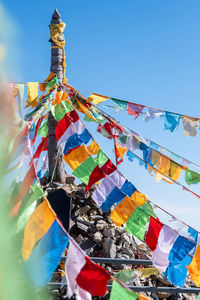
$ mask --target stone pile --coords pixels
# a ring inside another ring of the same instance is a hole
[[[103,212],[92,199],[92,194],[95,188],[94,186],[89,192],[85,193],[85,184],[76,185],[71,183],[61,187],[72,197],[72,205],[70,231],[70,234],[85,252],[89,257],[101,257],[125,259],[151,259],[151,252],[145,244],[125,231],[123,228],[119,228],[109,219],[110,212]],[[140,271],[136,269],[144,266],[120,264],[109,264],[111,265],[100,264],[113,275],[119,270],[126,270],[134,269],[134,275],[131,282],[131,285],[136,286],[153,286],[157,287],[162,286],[174,286],[167,281],[168,280],[163,278],[162,274],[154,275],[148,278],[142,277]],[[173,295],[166,293],[160,293],[156,296],[160,299],[196,299],[195,295],[186,294],[178,295]],[[45,191],[49,192],[53,189],[61,188],[60,184],[54,184],[53,186],[49,186]],[[54,299],[65,299],[64,294],[59,291]],[[195,286],[188,277],[187,278],[185,287]],[[109,292],[105,297],[97,297],[94,299],[109,299]],[[151,292],[146,295],[152,296]],[[146,266],[150,268],[154,266]]]

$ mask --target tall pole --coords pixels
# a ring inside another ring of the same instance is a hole
[[[48,119],[48,133],[49,137],[48,142],[48,150],[49,172],[49,180],[54,179],[52,180],[56,182],[65,183],[66,179],[66,175],[65,173],[63,155],[64,145],[58,148],[55,134],[55,130],[57,123],[53,116],[51,112],[49,112]],[[50,71],[56,74],[58,79],[63,80],[63,66],[64,52],[63,48],[58,47],[54,41],[50,37],[51,49],[51,64]],[[62,21],[59,13],[56,8],[51,18],[51,24],[60,24]],[[60,41],[63,41],[63,35],[60,35]]]

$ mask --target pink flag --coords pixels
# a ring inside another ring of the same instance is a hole
[[[130,103],[128,103],[128,114],[130,115],[134,115],[136,120],[137,117],[138,119],[139,114],[142,113],[144,106],[142,105]]]

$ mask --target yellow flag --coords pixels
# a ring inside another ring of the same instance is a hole
[[[105,100],[109,99],[109,97],[100,95],[98,94],[93,93],[88,97],[87,102],[91,102],[95,104],[98,104],[105,101]]]
[[[79,165],[85,161],[90,155],[85,145],[83,145],[75,149],[68,154],[64,156],[64,159],[69,166],[70,166],[72,170],[76,169]]]
[[[24,237],[22,249],[22,255],[25,261],[26,260],[27,260],[31,253],[33,248],[37,242],[38,241],[43,237],[50,227],[54,221],[56,217],[56,216],[52,209],[51,209],[47,199],[45,199],[35,210],[30,216],[26,225],[24,233]]]
[[[121,158],[127,150],[125,147],[121,146],[119,146],[116,142],[116,148],[118,153],[118,157]]]
[[[192,280],[193,280],[197,287],[200,287],[200,246],[199,244],[195,252],[195,253],[191,262],[188,266],[186,266],[188,270]]]
[[[158,275],[159,273],[158,269],[154,268],[143,268],[139,269],[139,270],[144,278],[147,278],[151,276],[152,275]]]
[[[112,213],[111,211],[110,219],[119,227],[127,221],[128,219],[132,214],[137,206],[137,204],[131,199],[127,196],[113,209]]]
[[[137,205],[141,207],[147,200],[147,198],[145,194],[143,194],[140,192],[136,190],[132,195],[130,198],[136,203],[137,203]]]
[[[92,155],[94,155],[98,153],[100,149],[100,147],[96,141],[94,140],[87,148],[88,152]]]
[[[24,107],[30,107],[28,106],[36,107],[38,103],[38,84],[40,83],[36,82],[28,82],[28,94],[26,102],[26,106]]]
[[[181,168],[182,169],[180,165],[172,161],[170,161],[170,164],[169,177],[176,181],[180,176],[181,172]]]

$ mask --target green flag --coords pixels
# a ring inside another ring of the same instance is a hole
[[[151,206],[149,201],[147,201],[142,205],[142,209],[144,209],[146,213],[150,215],[155,218],[157,217]]]
[[[149,222],[150,216],[142,207],[137,206],[130,218],[128,220],[126,224],[125,230],[130,233],[137,237],[140,241],[141,240],[143,239],[145,234],[146,224]]]
[[[89,180],[90,175],[94,169],[97,165],[97,161],[90,156],[81,164],[73,171],[73,175],[77,177],[84,183],[87,185]]]
[[[126,145],[128,136],[123,133],[121,133],[119,137],[119,139],[122,144]]]
[[[121,271],[116,274],[115,273],[115,277],[119,279],[121,282],[125,283],[129,282],[132,277],[134,272],[131,270],[123,270],[125,271]]]
[[[40,136],[45,138],[46,136],[47,138],[48,132],[48,124],[46,120],[39,129],[38,132],[38,133]]]
[[[105,164],[108,159],[107,155],[104,153],[102,149],[101,148],[98,152],[97,157],[96,156],[95,160],[99,166],[100,165]]]
[[[114,281],[113,280],[112,288],[109,300],[132,300],[137,299],[138,295],[138,293],[135,293],[128,290],[122,287],[118,282]]]
[[[52,87],[58,83],[57,78],[57,76],[54,76],[46,85],[45,89],[47,90],[45,91],[49,91]]]
[[[61,101],[61,102],[55,105],[53,105],[51,106],[51,110],[52,114],[57,121],[59,121],[64,118],[65,114],[73,110],[73,108],[71,104],[66,101]]]
[[[128,109],[128,102],[120,100],[114,98],[110,98],[114,104],[116,104],[119,108],[127,110],[125,109]]]
[[[200,174],[189,169],[186,169],[185,172],[185,180],[188,185],[198,183],[200,182]]]

